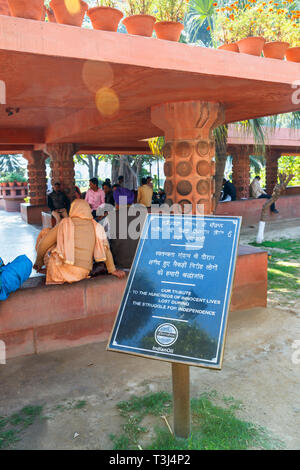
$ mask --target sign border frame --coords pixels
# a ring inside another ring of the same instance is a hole
[[[154,361],[159,360],[165,362],[174,363],[214,370],[221,370],[222,368],[224,357],[224,352],[226,344],[228,321],[228,316],[231,302],[233,287],[235,279],[236,267],[242,222],[242,216],[232,216],[208,214],[199,215],[195,214],[189,214],[188,217],[208,217],[228,219],[237,219],[241,222],[238,224],[237,241],[237,249],[234,257],[233,270],[233,277],[228,298],[228,303],[225,314],[224,339],[221,350],[219,365],[210,365],[198,364],[194,362],[182,361],[174,359],[151,356],[145,354],[124,350],[120,350],[109,347],[112,337],[119,315],[120,311],[126,292],[128,282],[131,272],[131,268],[128,275],[126,285],[122,297],[109,337],[106,348],[107,351],[124,354],[128,354],[133,356],[146,358]],[[141,233],[131,267],[133,266],[136,259],[140,244],[143,240],[142,235],[145,225],[152,215],[172,216],[177,215],[184,217],[186,215],[178,214],[148,213],[144,221],[143,226],[141,229]]]

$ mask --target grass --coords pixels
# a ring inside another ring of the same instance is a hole
[[[300,297],[300,265],[299,261],[300,257],[300,240],[286,239],[282,239],[277,241],[266,241],[261,244],[254,243],[250,243],[251,245],[260,247],[262,246],[268,248],[269,253],[268,272],[268,289],[280,292],[293,298],[297,298]]]
[[[43,418],[41,417],[43,406],[26,406],[18,412],[6,417],[0,416],[0,450],[11,448],[14,444],[20,440],[21,435],[28,427],[34,423],[37,418]]]
[[[143,449],[158,450],[243,450],[256,448],[261,449],[276,449],[282,447],[282,443],[273,437],[263,428],[242,420],[235,416],[236,411],[242,409],[242,403],[231,397],[219,397],[217,393],[203,394],[199,397],[191,400],[192,429],[191,436],[187,439],[179,439],[173,436],[166,427],[159,426],[161,415],[170,416],[172,412],[172,402],[170,394],[163,392],[149,394],[141,397],[133,396],[130,400],[121,402],[117,405],[121,415],[124,419],[123,432],[118,436],[114,435],[110,436],[113,442],[114,450],[129,450],[138,449],[145,435],[150,430],[141,423],[145,417],[151,415],[157,418],[157,424],[154,428],[154,436],[150,444],[141,446]]]
[[[42,420],[51,418],[42,415],[43,410],[43,406],[26,406],[19,411],[8,416],[0,416],[0,450],[8,449],[12,448],[15,443],[21,440],[23,432],[38,419]],[[59,404],[55,406],[54,411],[67,411],[75,409],[81,410],[87,406],[87,402],[83,399],[78,401],[69,401],[65,404]]]

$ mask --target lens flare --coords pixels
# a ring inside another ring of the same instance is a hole
[[[120,106],[119,99],[115,91],[107,87],[105,87],[98,90],[96,94],[95,100],[97,108],[102,115],[106,117],[109,117],[113,115],[118,112]]]
[[[104,62],[86,61],[83,66],[82,71],[82,79],[86,86],[91,92],[96,93],[99,89],[104,88],[111,88],[113,84],[114,77],[113,70],[110,64]]]
[[[69,13],[73,15],[77,13],[79,13],[81,7],[80,6],[80,0],[64,0],[65,4],[66,7]]]

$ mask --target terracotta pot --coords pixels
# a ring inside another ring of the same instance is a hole
[[[156,20],[153,16],[149,15],[134,15],[127,17],[123,20],[123,24],[124,24],[127,30],[128,34],[145,36],[147,37],[151,37],[153,32],[154,24]]]
[[[285,42],[276,41],[274,42],[269,42],[265,43],[263,49],[263,53],[264,57],[269,58],[271,58],[283,60],[287,49],[289,47],[289,43]]]
[[[111,31],[116,32],[120,21],[124,14],[119,10],[114,8],[103,6],[99,6],[101,7],[96,7],[89,9],[87,13],[91,20],[94,29],[100,30]]]
[[[300,48],[299,46],[297,47],[288,48],[286,51],[286,59],[289,61],[296,62],[300,62]]]
[[[179,41],[181,33],[184,27],[182,23],[178,22],[162,21],[163,22],[158,22],[154,24],[154,28],[158,39],[162,39],[172,41]]]
[[[229,51],[235,52],[239,52],[239,49],[237,44],[235,43],[232,43],[228,44],[224,44],[218,47],[218,49]]]
[[[41,20],[44,12],[44,0],[8,0],[8,4],[11,15],[15,17],[20,17],[28,19]]]
[[[252,55],[259,56],[261,55],[265,40],[263,37],[250,37],[237,41],[238,48],[240,53],[244,53]]]
[[[10,187],[14,187],[15,185],[15,183],[13,182],[8,182],[8,186]]]
[[[56,20],[55,15],[52,9],[51,8],[47,9],[46,7],[46,11],[48,19],[49,22],[53,22],[56,23]]]
[[[81,27],[85,14],[88,8],[88,4],[81,0],[80,1],[80,9],[77,13],[73,14],[69,12],[65,4],[64,0],[50,0],[50,6],[54,13],[55,18],[57,23],[69,25],[74,26]]]

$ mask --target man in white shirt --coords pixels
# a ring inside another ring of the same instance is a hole
[[[264,198],[269,199],[272,197],[266,193],[263,189],[260,184],[260,180],[261,180],[260,176],[255,176],[250,186],[250,196],[254,197],[255,198]],[[271,212],[276,213],[280,212],[275,208],[275,203],[273,203],[270,207]]]

